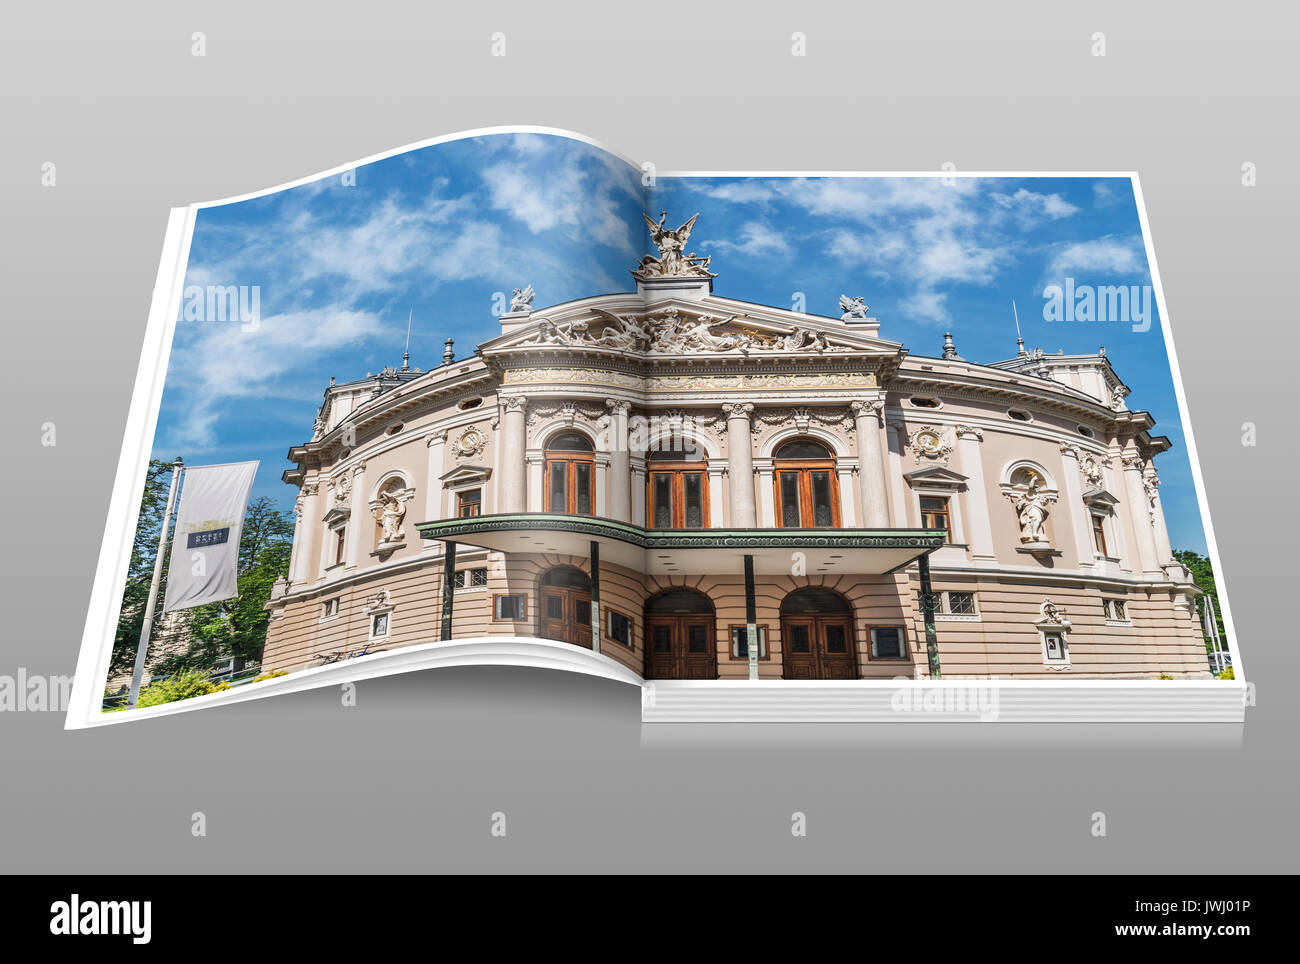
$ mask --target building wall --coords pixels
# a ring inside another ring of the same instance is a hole
[[[1097,677],[1208,676],[1203,642],[1191,605],[1193,590],[1163,557],[1143,569],[1138,543],[1151,538],[1158,514],[1131,490],[1120,456],[1139,456],[1148,463],[1159,450],[1140,449],[1122,416],[1078,415],[1082,396],[1063,385],[1072,385],[1104,404],[1111,386],[1099,360],[1060,364],[1032,391],[1062,396],[1038,401],[1012,398],[1013,374],[956,360],[916,359],[905,362],[896,381],[867,393],[884,401],[883,422],[861,421],[849,407],[860,391],[810,391],[801,397],[755,398],[749,438],[740,440],[716,398],[682,400],[673,410],[694,422],[694,438],[710,452],[709,465],[723,471],[710,496],[714,525],[736,527],[736,497],[751,488],[759,527],[775,526],[770,457],[777,441],[798,433],[817,438],[839,452],[841,513],[846,525],[863,526],[869,430],[882,451],[888,527],[920,527],[919,490],[905,475],[932,468],[968,477],[948,489],[957,543],[934,553],[935,588],[976,592],[980,615],[974,619],[940,619],[937,627],[944,675]],[[264,666],[283,670],[313,664],[320,653],[358,649],[367,638],[365,605],[384,589],[392,606],[390,647],[438,640],[442,568],[441,546],[422,544],[415,523],[453,516],[455,474],[482,472],[483,513],[501,512],[506,503],[505,397],[520,393],[475,358],[410,382],[411,399],[362,430],[351,449],[326,446],[300,465],[303,490],[293,572],[302,573],[273,604]],[[610,437],[614,402],[631,402],[633,417],[662,417],[669,409],[632,389],[593,384],[586,371],[570,385],[529,391],[520,451],[526,509],[540,510],[545,441],[558,431],[579,430],[595,440],[599,507],[617,503]],[[825,583],[853,606],[860,676],[886,678],[928,672],[914,575],[834,577]],[[457,592],[453,636],[537,633],[537,578],[558,559],[471,551],[460,546],[459,568],[488,567],[488,587]],[[606,640],[601,650],[640,673],[644,664],[644,604],[670,582],[603,565],[601,604],[632,619],[632,647]],[[1010,464],[1031,461],[1051,483],[1053,501],[1045,524],[1052,552],[1024,553],[1016,511],[1002,488]],[[744,624],[744,592],[739,578],[701,574],[684,580],[710,597],[716,609],[719,677],[744,678],[749,664],[730,655],[729,626]],[[405,504],[405,540],[391,552],[375,555],[379,529],[370,504],[385,474],[399,471],[414,494]],[[822,581],[792,577],[759,580],[758,622],[768,627],[770,655],[759,663],[762,677],[781,677],[780,601],[790,590]],[[1045,668],[1037,622],[1047,599],[1066,610],[1071,621],[1069,670]],[[330,565],[327,513],[334,504],[329,484],[345,476],[356,479],[347,509],[354,564]],[[1114,562],[1096,558],[1083,491],[1102,487],[1118,501],[1110,511],[1108,543]],[[365,416],[374,394],[345,385],[316,435]],[[902,625],[909,655],[903,660],[872,660],[866,638],[872,625]],[[644,525],[644,448],[632,448],[628,522]],[[529,595],[529,618],[510,624],[491,619],[491,598],[506,591]],[[941,454],[918,453],[908,438],[923,426],[935,429],[950,444]],[[1128,626],[1105,625],[1102,598],[1124,598],[1132,618]],[[1097,487],[1082,479],[1075,451],[1092,455],[1105,469]],[[735,477],[733,456],[746,443],[756,471],[750,480]],[[472,427],[487,441],[481,451],[463,452],[456,443]],[[322,621],[322,603],[338,595],[341,615]],[[462,392],[438,387],[461,377],[478,380]],[[939,400],[936,408],[918,408],[910,401],[920,395]],[[1007,408],[1027,410],[1032,421],[1012,420]],[[1000,386],[962,384],[966,376]],[[1080,434],[1081,419],[1094,437]]]
[[[938,616],[939,651],[944,678],[1040,678],[1046,674],[1083,679],[1149,678],[1161,673],[1180,678],[1208,678],[1204,647],[1193,610],[1179,610],[1166,590],[1104,591],[1085,584],[1016,581],[994,575],[944,574],[933,579],[933,590],[974,591],[979,615],[971,621]],[[430,559],[417,565],[396,567],[290,603],[272,623],[262,667],[289,670],[319,665],[318,655],[362,649],[368,640],[367,600],[386,589],[392,604],[390,638],[373,646],[385,649],[437,641],[440,637],[442,560]],[[923,617],[917,602],[918,582],[906,573],[889,576],[757,577],[756,582],[756,623],[767,628],[769,657],[760,660],[760,679],[782,678],[781,601],[790,593],[805,587],[822,587],[840,594],[852,607],[859,677],[877,680],[928,675]],[[680,586],[705,594],[714,605],[718,678],[747,679],[749,660],[731,655],[730,627],[745,625],[744,583],[740,576],[653,577],[603,563],[601,571],[602,652],[640,674],[645,670],[645,603],[656,594]],[[453,638],[496,635],[539,636],[539,586],[542,575],[555,566],[572,566],[590,573],[586,558],[557,555],[458,552],[457,569],[488,569],[486,588],[457,590],[453,608]],[[1073,627],[1068,634],[1069,669],[1049,669],[1043,660],[1041,637],[1035,625],[1046,597],[1065,610]],[[869,627],[903,626],[908,654],[902,659],[874,659],[870,654]],[[493,596],[508,593],[527,596],[527,619],[497,622],[492,611]],[[610,608],[630,617],[633,643],[628,648],[604,635]],[[1131,626],[1106,625],[1102,599],[1124,599]],[[340,615],[327,620],[320,616],[325,599],[340,597]]]

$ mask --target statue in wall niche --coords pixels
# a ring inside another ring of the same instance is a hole
[[[1038,476],[1032,476],[1024,492],[1017,495],[1013,503],[1016,510],[1021,528],[1021,542],[1027,544],[1047,544],[1047,539],[1044,526],[1048,513],[1047,507],[1049,502],[1048,495],[1040,489]]]
[[[381,542],[386,543],[394,543],[402,541],[404,534],[401,526],[406,511],[401,499],[395,493],[381,493],[382,509],[379,521],[382,529]]]

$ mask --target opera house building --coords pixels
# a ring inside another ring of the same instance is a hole
[[[978,362],[961,357],[958,344],[908,345],[890,339],[859,298],[841,297],[842,317],[826,317],[716,297],[710,264],[651,231],[660,251],[635,267],[636,290],[533,309],[531,287],[516,292],[495,336],[461,359],[449,341],[441,365],[425,371],[404,365],[328,387],[309,439],[291,449],[284,479],[299,491],[291,568],[273,592],[263,667],[288,671],[317,665],[336,654],[505,638],[581,648],[644,680],[1097,679],[1211,678],[1190,575],[1173,557],[1158,486],[1157,459],[1169,446],[1101,350],[1085,356],[1020,350],[1005,360]]]

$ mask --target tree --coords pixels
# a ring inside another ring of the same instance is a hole
[[[1183,564],[1192,574],[1195,584],[1203,593],[1203,607],[1206,599],[1212,601],[1217,625],[1220,637],[1226,641],[1226,634],[1222,619],[1222,610],[1219,605],[1216,582],[1212,564],[1208,558],[1190,550],[1176,550],[1173,554],[1176,560]],[[1206,640],[1207,651],[1210,646],[1208,634]]]

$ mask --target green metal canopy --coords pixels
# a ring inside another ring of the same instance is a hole
[[[593,542],[599,544],[602,561],[649,574],[679,574],[696,573],[743,574],[745,556],[752,557],[755,574],[789,575],[792,553],[803,553],[806,574],[886,574],[899,569],[942,546],[946,534],[931,529],[732,529],[654,530],[601,518],[545,513],[510,513],[418,523],[416,527],[423,539],[474,545],[497,551],[588,556]]]

